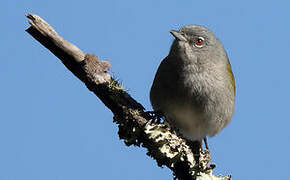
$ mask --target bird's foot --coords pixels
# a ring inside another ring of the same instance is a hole
[[[159,111],[148,111],[146,112],[145,112],[148,117],[154,122],[160,124],[162,122],[162,118],[165,116]]]
[[[216,166],[215,164],[211,164],[211,154],[209,150],[207,149],[203,150],[200,153],[199,163],[198,166],[200,170],[200,171],[204,172],[213,170]]]

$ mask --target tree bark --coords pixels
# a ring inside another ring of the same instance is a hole
[[[28,14],[30,27],[26,31],[39,42],[57,56],[68,69],[86,85],[88,89],[94,93],[114,115],[114,122],[118,124],[120,138],[124,140],[125,144],[128,146],[132,145],[141,146],[148,149],[147,155],[156,160],[158,166],[166,166],[171,169],[175,178],[182,180],[198,179],[199,180],[228,180],[232,176],[221,177],[212,175],[212,169],[201,169],[196,167],[196,163],[191,150],[187,144],[186,140],[179,137],[175,132],[171,130],[169,125],[165,122],[161,123],[156,120],[157,118],[150,113],[145,111],[144,107],[129,95],[116,80],[112,78],[108,72],[111,64],[107,61],[100,61],[95,55],[83,53],[79,48],[63,39],[50,25],[37,15]],[[201,151],[201,162],[208,163],[208,157]]]

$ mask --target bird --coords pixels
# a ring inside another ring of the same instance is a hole
[[[150,92],[150,99],[154,112],[158,112],[163,115],[170,126],[193,145],[197,143],[202,147],[202,140],[204,140],[206,148],[208,149],[206,137],[211,137],[217,134],[231,121],[234,110],[235,98],[235,81],[230,62],[223,46],[219,39],[215,36],[213,32],[204,26],[198,25],[186,25],[177,30],[168,31],[174,36],[174,40],[172,44],[168,55],[161,61],[154,78]]]

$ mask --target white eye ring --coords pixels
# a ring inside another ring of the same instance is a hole
[[[195,39],[194,42],[194,46],[200,48],[204,46],[204,38],[203,37],[199,37]]]

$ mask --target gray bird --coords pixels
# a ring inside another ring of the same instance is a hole
[[[230,121],[234,110],[235,90],[235,81],[227,55],[221,43],[210,30],[202,26],[196,25],[183,26],[179,31],[173,30],[169,31],[175,38],[168,55],[161,63],[158,69],[153,82],[150,93],[150,99],[154,110],[163,114],[170,125],[184,137],[190,141],[197,141],[201,142],[204,138],[207,147],[206,136],[213,136],[220,132]]]

